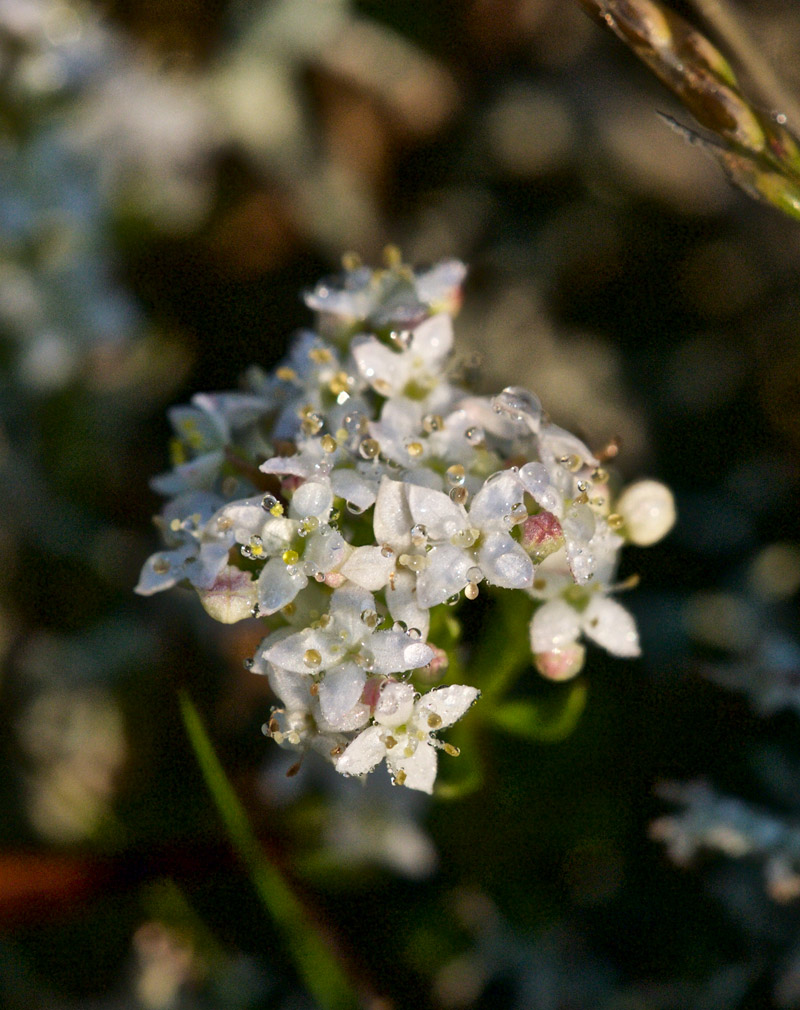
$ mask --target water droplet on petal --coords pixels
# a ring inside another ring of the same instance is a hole
[[[379,455],[380,447],[378,441],[372,438],[364,438],[359,444],[358,451],[362,458],[367,459],[374,459]]]
[[[541,403],[537,397],[522,387],[506,387],[492,402],[495,412],[508,415],[515,422],[526,425],[532,433],[538,432],[540,426],[542,413]]]

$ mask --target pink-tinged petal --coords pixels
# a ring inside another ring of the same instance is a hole
[[[566,648],[578,639],[580,632],[580,617],[573,607],[561,599],[553,599],[537,609],[532,619],[530,631],[532,652],[535,654],[546,653],[558,648]]]
[[[387,584],[395,566],[395,556],[384,557],[380,547],[374,546],[357,547],[339,570],[345,577],[357,585],[371,592],[376,592]]]
[[[434,689],[423,696],[417,704],[415,721],[427,730],[445,728],[450,726],[463,716],[480,695],[479,689],[466,685],[454,685],[447,687]],[[427,716],[431,714],[436,716],[442,721],[437,726],[431,727]]]
[[[543,511],[528,518],[521,526],[521,545],[532,558],[538,562],[543,560],[564,545],[564,535],[560,524],[554,513],[547,511]]]
[[[370,726],[358,735],[348,746],[335,763],[337,771],[345,775],[363,775],[373,770],[376,766],[386,755],[386,749],[381,738],[384,731],[380,726]]]
[[[258,594],[257,584],[248,573],[227,565],[220,573],[212,585],[206,589],[198,589],[198,594],[205,610],[213,618],[221,623],[230,624],[252,617]]]
[[[582,616],[582,624],[586,635],[598,644],[614,655],[622,657],[635,657],[640,655],[640,650],[638,634],[633,617],[625,608],[615,601],[606,597],[594,596]]]
[[[583,667],[585,659],[585,647],[579,643],[575,642],[562,648],[556,648],[548,652],[540,653],[535,656],[535,664],[538,671],[547,679],[558,682],[570,679],[578,674]]]
[[[490,583],[505,588],[527,588],[532,585],[534,573],[533,563],[525,551],[509,534],[498,530],[487,533],[482,539],[478,552],[478,564],[485,577]]]
[[[431,794],[433,790],[437,769],[437,757],[436,748],[424,741],[420,741],[414,753],[411,757],[400,756],[394,757],[392,750],[387,753],[389,766],[399,784],[401,776],[397,777],[400,772],[404,773],[405,777],[402,782],[405,787]]]
[[[346,662],[328,672],[320,683],[318,696],[323,717],[333,729],[343,729],[342,721],[359,702],[366,679],[365,672],[354,663]]]

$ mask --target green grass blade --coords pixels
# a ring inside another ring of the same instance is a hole
[[[250,824],[243,807],[231,785],[217,756],[198,711],[187,693],[182,690],[179,694],[181,711],[186,731],[207,786],[233,846],[246,866],[255,890],[282,937],[286,951],[293,960],[299,975],[322,1010],[356,1010],[361,1003],[347,975],[281,873],[267,858]]]

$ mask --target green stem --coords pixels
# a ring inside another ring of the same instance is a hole
[[[346,973],[334,956],[329,943],[323,938],[277,867],[268,860],[250,824],[246,814],[222,767],[197,709],[186,691],[179,691],[180,708],[187,734],[207,786],[233,846],[245,865],[257,894],[283,939],[285,948],[294,961],[299,974],[321,1010],[356,1010],[361,1003]]]

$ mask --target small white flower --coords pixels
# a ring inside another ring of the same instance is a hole
[[[439,742],[433,734],[450,726],[463,716],[480,694],[475,687],[459,685],[435,689],[420,697],[416,697],[412,685],[404,683],[388,682],[384,687],[374,713],[375,723],[362,731],[335,762],[338,771],[346,775],[364,775],[373,770],[384,758],[395,783],[432,794],[437,768],[437,749],[448,747]]]
[[[536,610],[530,626],[531,648],[535,656],[569,648],[575,644],[582,633],[614,655],[622,657],[634,657],[640,655],[639,639],[634,620],[628,611],[614,600],[601,593],[593,593],[583,607],[576,608],[562,598],[551,599]]]
[[[442,400],[450,395],[443,373],[444,365],[451,351],[453,341],[452,320],[448,315],[440,314],[427,319],[412,331],[406,347],[398,352],[374,337],[365,337],[353,345],[352,354],[361,376],[376,392],[385,397],[402,396],[414,401],[430,403],[431,399]]]
[[[225,506],[210,523],[227,530],[231,545],[238,542],[246,556],[256,561],[267,560],[258,577],[259,612],[263,615],[273,614],[292,601],[306,586],[310,577],[327,579],[345,559],[349,549],[340,533],[332,528],[328,522],[333,504],[333,493],[329,480],[306,481],[295,490],[289,506],[289,515],[285,517],[283,507],[271,496],[248,499]]]
[[[533,564],[524,549],[508,532],[515,511],[521,508],[523,489],[515,474],[504,470],[487,480],[472,502],[468,512],[444,493],[420,486],[383,479],[374,510],[374,534],[381,548],[357,548],[342,572],[355,581],[365,577],[362,571],[368,571],[375,586],[389,582],[398,564],[416,574],[417,602],[421,608],[430,608],[452,597],[468,585],[483,580],[505,588],[529,588],[533,578]]]
[[[319,698],[322,714],[327,723],[337,729],[359,701],[369,673],[387,675],[404,672],[424,666],[434,658],[433,650],[417,638],[398,630],[377,630],[379,619],[372,595],[354,586],[348,586],[334,591],[328,613],[317,625],[283,638],[272,646],[268,640],[263,655],[268,662],[291,672],[311,676],[325,675],[319,682]]]

